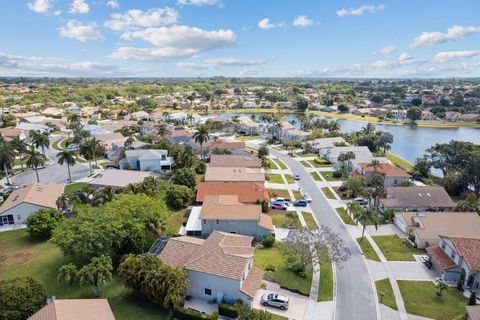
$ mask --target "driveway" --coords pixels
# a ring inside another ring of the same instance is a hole
[[[262,281],[267,283],[267,289],[259,289],[256,294],[253,300],[252,307],[256,309],[260,309],[286,317],[290,319],[294,319],[299,320],[303,319],[308,303],[309,298],[305,296],[297,294],[287,290],[281,289],[279,285],[275,283],[268,281]],[[289,297],[289,308],[286,310],[281,310],[277,308],[266,306],[262,306],[260,302],[262,295],[273,292]]]
[[[352,254],[351,259],[343,265],[343,269],[336,268],[336,302],[335,319],[347,320],[356,319],[377,319],[375,299],[367,265],[347,229],[329,204],[327,199],[317,186],[315,182],[307,171],[300,163],[288,156],[274,150],[270,150],[271,154],[278,157],[293,171],[300,175],[300,181],[297,181],[303,191],[309,193],[314,200],[310,205],[319,223],[330,228],[335,232],[340,234],[348,248]]]
[[[45,151],[49,164],[44,168],[38,170],[40,182],[45,183],[68,183],[68,173],[66,163],[62,166],[58,164],[56,154],[59,152],[51,147],[45,150]],[[12,182],[19,185],[23,185],[37,182],[35,170],[31,170],[17,175],[11,178]],[[70,168],[73,181],[86,177],[90,174],[88,163],[77,163],[76,165]],[[55,141],[63,137],[56,136],[51,138],[50,145]]]

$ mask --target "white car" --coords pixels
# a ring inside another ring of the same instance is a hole
[[[261,297],[261,301],[262,305],[267,306],[271,306],[279,308],[282,310],[288,309],[289,303],[289,298],[285,296],[279,294],[273,293],[268,293],[270,294],[266,294]]]
[[[312,199],[310,195],[311,194],[305,193],[303,193],[303,199],[304,199],[309,203],[313,202],[312,201]]]

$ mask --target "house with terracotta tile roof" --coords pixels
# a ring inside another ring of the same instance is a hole
[[[245,182],[258,183],[263,184],[265,181],[265,171],[261,168],[232,167],[215,167],[207,166],[204,180],[207,182],[222,182],[226,183],[235,182]]]
[[[174,267],[184,269],[187,273],[190,285],[188,295],[197,298],[209,301],[224,301],[233,303],[238,300],[242,300],[244,304],[250,306],[263,278],[264,272],[253,265],[253,258],[255,249],[252,245],[253,237],[244,236],[215,231],[206,239],[184,236],[169,239],[161,252],[157,252],[159,259]]]
[[[368,163],[359,163],[359,173],[364,176],[365,181],[368,185],[370,183],[375,173],[380,173],[384,175],[384,187],[396,187],[401,185],[403,181],[408,181],[411,177],[408,173],[401,169],[391,164],[387,163],[381,163],[376,169]]]
[[[86,320],[84,319],[93,320],[115,320],[114,316],[107,299],[58,299],[49,303],[30,317],[27,320]]]
[[[386,198],[380,199],[380,208],[382,211],[389,208],[398,211],[417,211],[421,212],[428,211],[451,211],[455,206],[454,202],[443,187],[386,187],[387,194]]]
[[[214,139],[210,139],[210,140],[203,144],[203,152],[209,155],[213,154],[217,150],[228,150],[231,154],[238,155],[250,155],[250,153],[245,150],[245,142],[241,141],[231,141],[219,140],[215,141]],[[197,143],[192,137],[186,144],[190,146],[195,152],[199,154],[202,148],[199,143]]]
[[[450,284],[459,286],[463,289],[471,292],[475,291],[477,295],[480,295],[480,237],[458,237],[442,235],[438,245],[426,248],[432,267],[437,271],[441,273],[441,279]]]
[[[10,195],[0,207],[0,226],[3,225],[22,224],[26,222],[27,218],[32,214],[41,209],[57,209],[56,201],[63,193],[65,185],[52,183],[47,184],[39,183],[34,183],[20,188],[13,191]]]
[[[203,203],[205,197],[211,195],[234,195],[238,196],[238,201],[242,203],[251,204],[256,203],[257,200],[264,200],[269,201],[270,199],[268,191],[262,184],[258,183],[229,183],[227,184],[223,182],[200,182],[197,187],[197,192],[196,201],[199,203]]]
[[[252,156],[248,155],[247,156],[237,155],[219,155],[211,154],[210,159],[209,166],[216,167],[238,167],[257,168],[261,168],[261,160],[257,157]]]

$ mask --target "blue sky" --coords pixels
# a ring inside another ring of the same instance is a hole
[[[7,76],[25,76],[162,77],[209,76],[296,77],[465,77],[480,76],[480,1],[426,0],[368,1],[272,0],[69,0],[16,0],[0,2],[0,75]]]

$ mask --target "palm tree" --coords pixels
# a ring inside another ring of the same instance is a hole
[[[42,148],[42,152],[45,157],[45,148],[47,148],[48,149],[50,145],[50,141],[47,135],[42,133],[36,132],[34,132],[32,136],[32,141],[36,148]]]
[[[239,125],[240,122],[239,117],[238,115],[234,115],[231,119],[230,121],[231,121],[234,126],[234,132],[237,132]]]
[[[26,144],[21,138],[20,140],[20,136],[14,136],[10,142],[13,148],[17,153],[19,157],[21,166],[22,173],[24,171],[22,158],[22,154],[26,151]]]
[[[91,160],[92,160],[94,156],[93,155],[95,151],[94,147],[88,140],[80,145],[80,153],[84,158],[88,160],[89,164],[90,172],[91,176],[93,174]]]
[[[110,186],[106,186],[95,193],[94,198],[94,202],[96,205],[101,204],[112,201],[116,194],[116,190]]]
[[[0,163],[2,164],[7,182],[7,184],[10,184],[8,173],[8,168],[11,167],[13,162],[15,158],[15,151],[10,143],[4,141],[0,143]]]
[[[129,149],[131,148],[135,140],[133,137],[128,137],[124,144],[124,148],[128,150]]]
[[[68,297],[70,300],[71,296],[71,286],[75,283],[77,279],[78,271],[75,265],[71,263],[68,264],[64,265],[58,270],[58,272],[57,281],[66,283],[68,287],[68,293],[69,291]]]
[[[373,224],[375,227],[375,229],[378,229],[379,221],[377,211],[370,207],[365,207],[367,208],[363,208],[353,216],[356,223],[360,223],[359,222],[363,225],[362,230],[362,234],[361,241],[363,240],[366,227],[369,224]]]
[[[99,140],[96,139],[96,137],[93,137],[89,142],[91,145],[93,152],[93,156],[95,163],[95,164],[98,169],[97,156],[101,149],[102,151],[102,146]]]
[[[63,150],[57,153],[58,161],[59,164],[62,165],[65,163],[67,164],[68,173],[69,177],[69,181],[71,184],[72,180],[71,175],[70,166],[74,166],[76,164],[75,153],[72,151],[67,150]]]
[[[195,143],[199,143],[200,144],[201,152],[201,156],[204,161],[203,147],[203,144],[209,140],[210,140],[210,136],[207,128],[203,125],[198,128],[197,132],[195,132],[193,136]]]
[[[192,114],[188,114],[186,120],[191,124],[193,123],[194,119],[194,118]]]
[[[102,288],[104,284],[112,279],[112,270],[113,270],[111,258],[109,256],[101,255],[100,257],[96,257],[92,258],[90,264],[86,265],[79,271],[78,276],[80,282],[90,285],[96,297],[101,297]]]
[[[436,291],[437,296],[443,296],[443,291],[445,291],[448,287],[446,283],[442,281],[438,281],[438,283],[434,286],[436,286],[437,292]]]
[[[75,114],[69,114],[67,118],[68,120],[69,126],[67,126],[71,129],[79,128],[80,126],[80,119],[79,115]]]
[[[33,145],[27,150],[27,154],[26,156],[27,160],[26,164],[28,167],[32,167],[34,168],[36,172],[37,182],[40,182],[39,177],[38,170],[38,166],[44,164],[45,162],[45,156],[36,151],[35,147]]]
[[[350,216],[350,217],[354,217],[357,213],[361,211],[361,207],[358,201],[352,201],[347,204],[347,211]]]
[[[378,170],[378,168],[382,166],[379,160],[375,159],[374,160],[373,159],[369,165],[368,163],[368,167],[373,167],[375,174]]]
[[[157,128],[157,134],[162,138],[164,138],[168,133],[168,129],[166,124],[164,123],[160,123]]]

